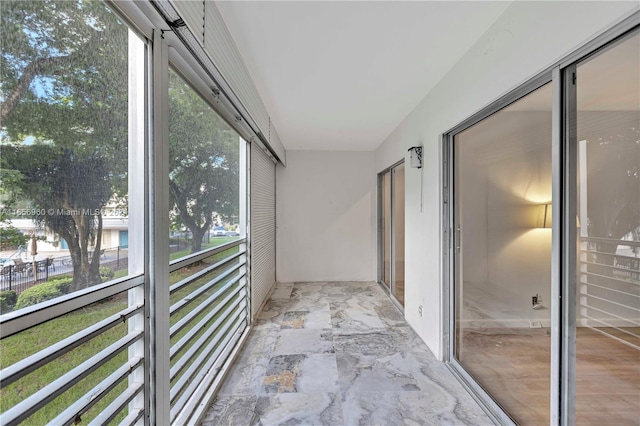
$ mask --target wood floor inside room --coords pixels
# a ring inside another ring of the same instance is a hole
[[[551,341],[548,329],[495,328],[491,329],[465,329],[460,340],[458,358],[462,364],[514,419],[518,424],[525,425],[549,424],[550,376],[550,355]],[[576,425],[640,425],[640,351],[589,328],[579,328],[577,337],[576,386]],[[639,329],[628,329],[637,336]],[[638,344],[637,339],[632,343]]]

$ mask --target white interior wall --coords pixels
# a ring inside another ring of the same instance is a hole
[[[509,91],[627,15],[638,7],[636,2],[514,2],[494,24],[378,148],[375,159],[375,171],[380,171],[402,158],[410,146],[424,145],[424,174],[412,169],[406,171],[406,226],[413,231],[406,233],[406,295],[405,316],[410,324],[438,357],[442,358],[442,308],[441,203],[441,160],[440,135],[503,94]],[[418,307],[421,303],[424,307],[423,317],[418,317]],[[421,209],[421,177],[422,183],[423,209]]]
[[[488,307],[490,316],[514,327],[528,327],[528,320],[541,320],[545,327],[550,326],[551,312],[549,303],[551,295],[551,229],[536,228],[537,210],[539,205],[525,195],[528,189],[541,188],[540,192],[546,192],[548,198],[537,202],[551,202],[551,150],[550,143],[535,150],[513,155],[497,164],[488,167],[488,248],[487,252],[488,266],[488,275],[486,285],[494,288],[496,296],[500,295],[502,303],[496,303],[496,308]],[[543,309],[533,311],[531,299],[537,293]],[[550,115],[547,129],[551,129]]]
[[[376,279],[376,186],[375,157],[374,152],[302,151],[287,151],[287,167],[279,166],[277,170],[276,222],[277,282],[310,281],[370,281]]]
[[[460,313],[460,319],[472,327],[494,327],[498,325],[513,327],[529,327],[529,320],[541,321],[544,326],[550,326],[549,302],[551,293],[551,229],[536,229],[539,209],[551,201],[552,184],[551,151],[552,118],[551,113],[551,89],[548,85],[516,103],[456,136],[457,190],[456,204],[461,206],[462,250],[464,308]],[[541,302],[541,309],[533,310],[531,299],[537,293]]]

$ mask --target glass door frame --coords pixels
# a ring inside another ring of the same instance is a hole
[[[577,211],[576,198],[577,190],[576,95],[575,77],[576,64],[632,32],[640,28],[640,11],[635,11],[610,28],[512,91],[501,97],[442,135],[441,145],[442,185],[441,224],[443,247],[442,265],[443,281],[442,340],[444,359],[450,369],[495,423],[509,425],[516,424],[513,420],[480,384],[469,374],[455,357],[455,296],[454,289],[456,240],[459,236],[453,228],[455,223],[454,194],[454,136],[469,128],[547,83],[552,82],[553,97],[552,106],[552,216],[551,355],[550,425],[575,425],[576,367],[576,261],[577,256],[575,219]]]
[[[406,163],[404,158],[378,173],[377,178],[378,197],[377,201],[378,223],[377,227],[378,241],[378,251],[377,249],[378,264],[377,281],[390,296],[391,300],[400,310],[404,312],[404,307],[395,297],[393,281],[394,281],[395,263],[395,191],[394,189],[395,179],[393,171],[398,167]],[[388,173],[389,175],[391,192],[390,201],[391,206],[390,211],[390,218],[387,218],[391,224],[389,228],[390,235],[389,272],[390,282],[386,283],[384,278],[385,234],[384,229],[385,225],[384,208],[384,176]]]

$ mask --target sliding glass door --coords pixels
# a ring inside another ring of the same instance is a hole
[[[528,425],[551,424],[639,424],[640,414],[640,30],[632,30],[637,21],[609,34],[598,49],[583,50],[445,134],[444,208],[446,253],[445,268],[449,291],[448,358],[454,370],[487,407],[496,422]]]
[[[551,201],[551,113],[552,97],[551,84],[547,84],[454,137],[454,186],[456,213],[455,228],[455,356],[460,363],[487,392],[520,424],[540,425],[549,423],[550,359],[551,229],[537,219]]]
[[[400,305],[404,306],[404,239],[405,235],[404,216],[405,199],[404,194],[405,178],[405,166],[403,162],[392,167],[379,175],[379,215],[380,219],[379,240],[379,262],[380,266],[379,281],[387,287],[394,300]]]
[[[392,208],[391,195],[392,191],[391,176],[391,170],[380,175],[380,198],[381,202],[380,213],[381,239],[380,243],[381,263],[381,267],[380,282],[384,284],[389,289],[391,285],[391,247],[392,223],[391,219],[392,215]]]
[[[575,68],[576,121],[575,126],[575,162],[576,192],[571,196],[576,208],[576,243],[577,251],[575,309],[576,342],[575,383],[576,425],[640,424],[640,33],[636,33],[580,63]]]

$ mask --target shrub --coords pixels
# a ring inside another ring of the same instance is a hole
[[[100,267],[99,270],[99,274],[102,282],[105,282],[113,279],[115,274],[115,272],[111,269],[107,267]]]
[[[11,311],[15,307],[17,300],[17,293],[12,290],[7,290],[5,291],[0,291],[0,313],[5,313]]]
[[[72,278],[64,277],[47,281],[45,283],[36,285],[22,292],[17,299],[16,309],[20,309],[55,298],[67,293],[70,288],[72,282]]]

